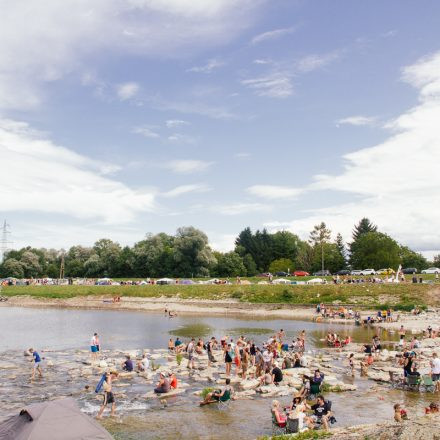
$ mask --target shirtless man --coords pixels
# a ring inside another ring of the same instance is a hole
[[[106,375],[105,380],[103,384],[104,395],[104,399],[96,419],[101,419],[104,411],[107,405],[107,404],[111,404],[111,417],[115,417],[116,405],[112,389],[112,382],[116,380],[118,375],[116,372],[107,372]]]

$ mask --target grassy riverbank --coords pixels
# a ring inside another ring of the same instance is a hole
[[[117,295],[129,297],[154,298],[162,297],[201,300],[225,300],[232,299],[252,303],[312,305],[322,302],[329,304],[351,304],[374,308],[381,308],[389,306],[396,310],[410,310],[416,305],[423,307],[431,305],[440,305],[440,286],[421,284],[408,284],[386,285],[375,284],[361,285],[329,285],[312,286],[306,285],[251,285],[247,286],[233,285],[182,285],[160,286],[156,285],[138,286],[18,286],[4,287],[0,293],[5,296],[14,296],[27,295],[38,298],[58,298],[63,299],[88,296],[110,296]]]

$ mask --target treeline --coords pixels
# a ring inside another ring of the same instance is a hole
[[[354,228],[351,243],[345,244],[340,233],[335,240],[331,240],[331,232],[324,223],[314,226],[307,241],[288,231],[269,233],[266,229],[254,231],[246,227],[236,238],[234,251],[223,253],[214,251],[209,247],[208,238],[205,233],[193,227],[183,227],[178,229],[175,235],[162,234],[149,234],[131,247],[121,245],[109,239],[99,239],[93,247],[73,246],[68,251],[28,247],[8,252],[0,266],[0,277],[33,278],[50,277],[59,278],[61,264],[64,260],[65,277],[154,277],[192,277],[215,276],[219,277],[252,276],[262,272],[284,272],[298,270],[313,272],[324,268],[333,273],[349,267],[358,269],[371,268],[395,268],[399,265],[423,269],[435,263],[440,264],[440,256],[430,263],[419,253],[399,244],[389,236],[378,231],[376,226],[364,217]]]

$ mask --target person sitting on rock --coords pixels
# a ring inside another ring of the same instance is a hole
[[[272,376],[271,372],[269,368],[266,368],[265,372],[259,377],[258,378],[260,382],[260,385],[268,385],[272,384]]]
[[[126,355],[126,359],[123,363],[122,361],[122,368],[123,370],[128,372],[132,372],[134,368],[133,363],[133,362],[130,357],[130,355]]]
[[[230,385],[230,378],[226,378],[225,385],[226,386],[222,389],[216,390],[212,392],[207,394],[204,400],[200,402],[200,405],[204,405],[221,401],[225,402],[231,399],[233,394],[233,390],[231,386]]]
[[[175,373],[171,372],[169,374],[169,378],[170,388],[172,389],[176,389],[178,386],[178,381],[176,376]]]
[[[279,368],[278,363],[275,363],[272,372],[272,379],[273,383],[277,386],[283,381],[283,374],[281,369]]]
[[[164,373],[160,373],[160,378],[158,383],[157,384],[155,389],[154,390],[155,393],[159,394],[168,393],[170,390],[170,384],[169,380],[165,377]]]
[[[142,360],[138,361],[137,364],[137,371],[139,372],[143,372],[147,371],[150,365],[149,358],[148,360],[147,354],[144,353],[142,356]]]

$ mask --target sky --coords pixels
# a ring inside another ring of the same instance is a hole
[[[254,229],[289,230],[306,239],[315,224],[325,221],[335,237],[338,232],[349,242],[353,225],[366,216],[398,241],[429,256],[440,252],[440,31],[440,2],[431,0],[420,3],[413,0],[337,0],[93,0],[14,0],[0,0],[0,219],[11,224],[13,247],[31,246],[53,248],[92,244],[101,237],[132,245],[149,233],[174,233],[178,227],[191,225],[206,231],[213,249],[224,251],[233,249],[235,236],[247,225]]]

